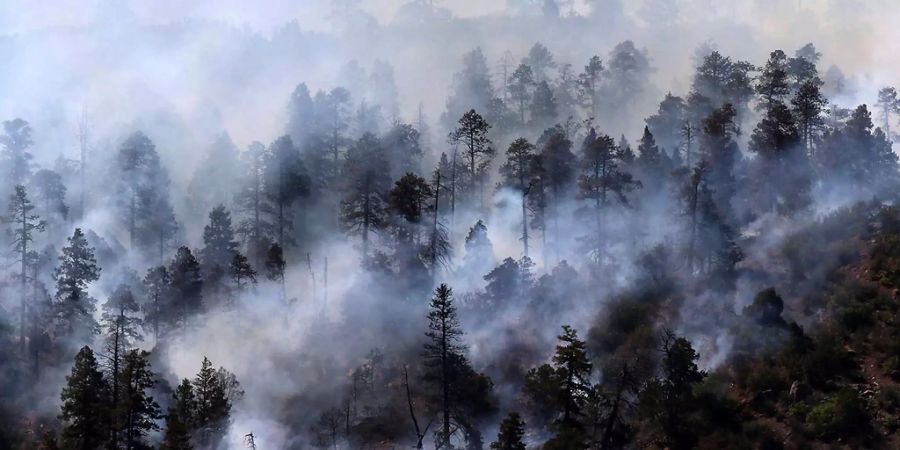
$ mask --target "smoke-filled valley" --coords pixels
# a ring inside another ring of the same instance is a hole
[[[21,449],[615,449],[624,448],[715,449],[898,448],[900,423],[900,210],[896,205],[900,170],[892,142],[900,128],[895,25],[900,8],[889,1],[809,1],[607,0],[332,0],[192,3],[103,0],[83,3],[0,1],[0,263],[0,448]]]

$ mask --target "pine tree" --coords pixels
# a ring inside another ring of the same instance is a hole
[[[691,412],[696,410],[697,406],[695,401],[694,386],[705,378],[706,374],[698,369],[696,362],[699,356],[686,338],[676,336],[666,329],[662,338],[662,375],[646,384],[640,394],[639,415],[646,421],[654,424],[661,432],[660,441],[669,448],[680,449],[695,447],[694,425],[690,422]]]
[[[147,392],[157,384],[156,376],[152,371],[148,360],[149,352],[134,349],[125,354],[123,369],[120,378],[121,395],[118,403],[113,406],[114,425],[125,449],[148,450],[154,448],[148,440],[148,434],[159,429],[156,421],[161,418],[159,406]]]
[[[173,237],[177,228],[168,195],[169,181],[168,175],[162,167],[154,144],[147,136],[140,132],[135,132],[123,142],[116,157],[116,168],[119,187],[118,191],[120,203],[126,223],[132,248],[157,249],[161,260],[166,242]]]
[[[207,446],[214,447],[224,436],[230,423],[230,414],[234,397],[242,395],[234,376],[221,368],[218,370],[214,369],[208,358],[204,357],[200,370],[192,382],[196,408],[193,417],[198,434],[198,445],[202,447]]]
[[[230,208],[234,206],[234,194],[238,191],[235,183],[241,176],[241,169],[239,151],[227,132],[221,132],[207,149],[205,156],[193,174],[190,183],[187,188],[187,192],[192,210],[197,211],[207,211],[218,205],[226,205]]]
[[[348,139],[345,135],[350,126],[350,109],[352,105],[350,92],[346,88],[338,86],[326,93],[321,91],[317,92],[314,98],[316,124],[319,134],[323,136],[326,149],[330,159],[328,167],[330,171],[326,179],[329,183],[337,180],[340,170],[340,161],[341,153]]]
[[[229,268],[232,279],[235,283],[237,290],[240,291],[249,283],[255,285],[257,273],[250,265],[247,257],[238,252],[234,254],[232,261]]]
[[[686,117],[686,102],[680,97],[667,93],[659,105],[657,113],[649,117],[645,121],[647,126],[659,145],[664,148],[673,150],[680,146],[682,142],[682,130]]]
[[[454,365],[459,363],[465,348],[461,341],[463,333],[460,328],[451,288],[445,284],[441,284],[436,289],[429,306],[429,330],[426,334],[429,340],[425,347],[425,362],[428,369],[427,380],[434,383],[439,393],[439,409],[441,417],[441,427],[437,438],[439,446],[449,448],[452,434],[451,423],[454,408],[452,391],[457,388],[456,372]]]
[[[525,424],[517,412],[512,412],[501,422],[497,438],[490,446],[490,450],[525,450],[526,446],[524,442],[525,434]]]
[[[166,426],[161,450],[194,450],[191,438],[195,430],[195,413],[197,406],[193,386],[189,379],[184,379],[176,389],[166,415]]]
[[[78,353],[75,358],[75,362],[70,375],[66,377],[66,385],[62,388],[61,398],[62,404],[60,418],[65,423],[62,434],[62,442],[64,448],[83,450],[95,450],[104,446],[107,441],[109,413],[108,404],[108,387],[93,352],[89,347],[85,346]]]
[[[600,106],[600,94],[602,79],[605,70],[600,57],[595,55],[588,62],[583,71],[579,76],[580,98],[586,103],[589,108],[590,117],[595,118],[599,116]]]
[[[882,128],[889,140],[893,140],[890,125],[892,114],[900,113],[900,99],[895,88],[891,87],[884,87],[879,90],[878,93],[877,105],[881,114]]]
[[[173,300],[171,286],[171,277],[166,266],[158,266],[149,269],[142,282],[144,288],[146,293],[146,300],[142,306],[144,314],[144,326],[149,328],[153,333],[155,345],[159,343],[160,333],[160,324],[166,320],[165,315],[170,307],[170,302]]]
[[[204,248],[200,252],[200,258],[204,266],[210,269],[215,267],[224,268],[228,266],[232,261],[237,251],[238,246],[232,226],[231,214],[227,210],[224,205],[220,204],[211,210],[209,214],[209,221],[208,225],[204,226],[203,233]]]
[[[744,61],[734,61],[730,58],[721,54],[717,51],[713,51],[704,57],[697,69],[693,78],[691,98],[687,99],[689,104],[693,103],[699,107],[697,100],[704,99],[709,102],[709,109],[720,108],[726,104],[731,104],[734,111],[742,113],[747,110],[747,104],[753,96],[754,92],[750,73],[755,69],[753,65]],[[698,123],[706,114],[693,114],[691,118],[693,123]]]
[[[0,137],[0,144],[3,148],[0,154],[0,168],[2,168],[5,179],[13,185],[25,185],[31,174],[31,161],[33,156],[28,150],[33,144],[32,135],[32,129],[28,122],[20,118],[2,122],[4,133]]]
[[[397,230],[398,248],[419,241],[420,228],[424,219],[430,208],[430,203],[434,193],[429,183],[424,178],[412,173],[408,173],[395,182],[389,194],[389,210],[398,216]]]
[[[812,156],[813,148],[818,138],[820,130],[823,128],[824,122],[822,115],[827,105],[827,100],[822,94],[818,83],[814,81],[808,81],[801,84],[797,92],[791,101],[792,109],[798,125],[801,142],[808,156]]]
[[[640,182],[634,180],[630,174],[620,169],[621,154],[617,151],[617,147],[611,137],[604,135],[600,135],[592,128],[586,136],[582,146],[582,157],[580,163],[582,173],[579,177],[579,193],[581,198],[591,201],[592,205],[595,227],[594,235],[587,239],[592,244],[590,248],[595,257],[599,257],[605,244],[604,212],[613,200],[621,204],[628,204],[627,194],[640,186]]]
[[[40,169],[32,177],[30,185],[35,193],[35,198],[42,211],[42,216],[56,223],[64,222],[68,216],[69,208],[65,202],[67,189],[59,173],[48,169]]]
[[[266,165],[270,159],[267,155],[265,146],[258,142],[253,142],[244,153],[244,175],[241,188],[235,199],[243,217],[237,228],[237,233],[241,235],[249,254],[256,257],[256,265],[260,264],[265,251],[268,247],[268,242],[274,235],[275,228],[270,219],[275,210],[270,199],[266,194]]]
[[[535,146],[522,137],[511,143],[506,153],[507,161],[500,169],[500,173],[504,178],[503,185],[514,188],[521,194],[522,232],[520,239],[523,243],[523,256],[527,257],[529,253],[528,216],[528,196],[533,185],[532,172]]]
[[[94,255],[94,249],[90,247],[84,234],[80,228],[76,228],[72,236],[67,239],[67,243],[59,257],[59,264],[53,274],[56,284],[55,304],[58,318],[63,324],[63,332],[85,340],[96,331],[97,325],[93,317],[93,312],[95,308],[95,300],[87,292],[88,286],[99,279],[101,270],[97,265]]]
[[[366,133],[347,152],[344,173],[347,184],[345,196],[341,202],[341,224],[347,232],[360,235],[362,239],[362,251],[363,261],[367,261],[370,234],[385,227],[387,218],[386,214],[390,186],[389,169],[381,142],[374,135]]]
[[[14,194],[10,197],[7,216],[2,220],[10,226],[11,243],[20,266],[20,272],[18,276],[20,284],[20,307],[19,340],[20,346],[24,353],[26,342],[26,318],[28,314],[27,290],[28,276],[27,272],[29,249],[30,244],[34,241],[34,233],[45,230],[45,222],[37,215],[31,213],[35,208],[27,196],[26,189],[20,185],[16,185]]]
[[[123,392],[126,388],[123,379],[123,370],[126,364],[125,359],[135,341],[139,341],[141,337],[139,332],[140,318],[135,315],[140,309],[131,291],[127,285],[119,285],[103,306],[102,324],[106,330],[107,367],[110,392],[110,408],[115,415],[112,422],[111,445],[116,448],[124,437],[121,433],[125,425],[123,416],[116,414],[122,405],[123,397]]]
[[[410,124],[400,123],[396,123],[391,128],[382,138],[382,143],[391,172],[392,179],[401,177],[407,173],[418,173],[421,169],[421,161],[423,156],[422,139],[422,133]]]
[[[292,206],[299,198],[309,194],[309,179],[299,153],[290,137],[286,135],[277,139],[270,147],[265,165],[265,193],[274,207],[274,219],[277,241],[282,247],[293,243],[293,239],[285,234],[293,229],[292,212]]]
[[[709,163],[708,183],[713,195],[713,199],[717,210],[726,221],[730,221],[732,210],[732,199],[736,190],[734,171],[735,164],[740,157],[740,151],[734,140],[738,132],[736,120],[737,113],[730,103],[712,112],[702,123],[702,133],[700,137],[700,148],[702,157]]]
[[[788,77],[788,59],[784,52],[780,50],[776,50],[770,53],[769,59],[764,67],[757,81],[756,91],[761,97],[758,107],[761,111],[771,110],[777,102],[783,103],[790,92],[790,87]]]
[[[561,403],[563,408],[560,423],[563,427],[579,427],[577,420],[581,413],[590,388],[590,377],[592,366],[586,354],[584,341],[578,339],[577,332],[569,326],[563,326],[563,333],[557,337],[559,342],[552,360],[561,382],[560,389]]]
[[[315,130],[316,110],[309,89],[305,83],[299,83],[292,93],[287,108],[288,119],[286,127],[286,132],[291,138],[295,142],[299,144],[306,142],[307,138],[317,130]]]
[[[639,179],[642,180],[641,186],[648,188],[654,193],[660,192],[664,186],[668,171],[670,162],[664,152],[659,149],[654,136],[646,125],[638,148],[638,153],[635,163]]]
[[[477,48],[463,55],[463,67],[454,77],[454,83],[451,89],[452,94],[447,101],[447,107],[442,117],[442,121],[447,128],[455,127],[457,118],[470,109],[481,110],[487,110],[489,104],[495,96],[491,78],[491,73],[481,48]]]
[[[547,81],[540,81],[536,86],[532,97],[532,101],[530,106],[531,116],[530,120],[532,126],[539,129],[551,125],[556,121],[558,114],[557,101]]]
[[[546,81],[548,76],[548,71],[557,67],[557,64],[554,60],[553,55],[548,48],[538,41],[531,48],[527,56],[523,59],[522,63],[528,66],[533,70],[534,76],[536,82]]]
[[[168,270],[172,292],[172,303],[164,315],[166,323],[171,329],[185,325],[189,317],[201,311],[202,307],[202,294],[204,282],[201,272],[200,265],[188,247],[182,246],[177,251],[175,256],[171,262]]]
[[[509,81],[508,89],[510,98],[517,106],[519,114],[520,126],[525,127],[525,120],[526,105],[531,101],[531,92],[535,82],[531,67],[524,64],[520,64],[513,73]]]
[[[541,214],[544,219],[539,222],[543,225],[542,234],[549,225],[547,221],[552,222],[554,248],[558,248],[559,238],[559,207],[569,195],[574,184],[577,164],[577,158],[572,152],[572,143],[561,126],[557,125],[544,131],[536,143],[539,150],[539,167],[535,172],[540,173],[539,188],[544,192],[539,195],[530,192],[534,199],[546,205],[547,214]],[[541,239],[545,241],[543,247],[547,254],[546,238]],[[557,260],[559,255],[557,250]]]
[[[473,183],[477,182],[480,187],[481,206],[484,207],[484,184],[490,164],[495,152],[491,145],[491,140],[487,137],[491,126],[486,120],[473,109],[465,113],[459,120],[456,129],[449,134],[449,142],[454,145],[462,144],[465,159],[468,164],[469,176]]]

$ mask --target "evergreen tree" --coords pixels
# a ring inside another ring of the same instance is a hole
[[[230,416],[233,400],[243,394],[233,376],[222,368],[215,370],[208,358],[204,357],[200,370],[192,382],[196,408],[193,415],[194,424],[198,433],[197,440],[198,446],[215,448],[217,444],[224,436],[230,424]]]
[[[63,323],[63,332],[69,335],[75,335],[78,339],[85,340],[96,331],[97,325],[93,317],[93,312],[95,308],[95,299],[90,296],[87,291],[88,286],[99,279],[101,270],[97,265],[94,255],[94,249],[90,247],[84,234],[80,228],[76,228],[72,236],[67,239],[67,244],[62,250],[59,260],[59,264],[53,274],[56,284],[55,304],[57,312],[57,318]]]
[[[895,88],[891,87],[884,87],[879,90],[878,93],[877,105],[880,111],[881,116],[882,128],[890,141],[893,138],[891,132],[890,123],[893,114],[900,113],[900,99]]]
[[[195,413],[197,406],[193,386],[189,379],[184,379],[175,390],[166,415],[166,425],[161,450],[194,450],[191,438],[195,429]]]
[[[559,207],[569,196],[575,180],[575,173],[578,161],[576,157],[572,152],[572,143],[561,126],[557,125],[544,131],[536,143],[539,150],[539,159],[534,171],[537,177],[537,186],[541,192],[536,193],[532,191],[528,194],[535,202],[532,207],[541,211],[541,220],[536,222],[542,226],[542,238],[545,255],[549,253],[545,235],[547,228],[553,230],[553,248],[559,249]],[[557,250],[557,260],[559,255]]]
[[[191,207],[196,211],[207,211],[218,205],[226,205],[230,208],[234,206],[234,196],[237,191],[234,181],[241,177],[241,168],[239,152],[228,133],[222,132],[215,139],[206,151],[206,155],[194,172],[187,189]]]
[[[779,100],[774,100],[765,115],[755,128],[750,140],[750,150],[758,155],[756,162],[757,172],[754,178],[756,187],[755,191],[760,199],[759,207],[764,211],[771,210],[777,206],[792,211],[808,203],[801,199],[808,190],[806,183],[800,182],[802,176],[791,172],[806,159],[797,159],[805,154],[798,151],[800,143],[800,134],[793,115],[786,105]],[[780,180],[773,184],[772,180]]]
[[[704,57],[701,63],[697,68],[692,83],[692,93],[708,100],[712,109],[720,108],[726,104],[731,104],[736,113],[746,111],[749,100],[753,97],[754,91],[750,74],[754,69],[752,64],[742,61],[734,61],[730,58],[721,54],[717,51],[713,51]],[[692,122],[696,123],[706,115],[692,117]]]
[[[462,263],[462,266],[467,268],[467,272],[473,274],[477,277],[491,269],[494,265],[495,259],[493,252],[493,247],[487,233],[487,228],[482,220],[478,220],[470,229],[466,237],[464,246],[465,252]]]
[[[250,265],[247,257],[238,252],[234,254],[232,261],[229,268],[232,279],[235,283],[237,290],[240,291],[249,283],[255,285],[257,273]]]
[[[169,180],[168,175],[162,167],[153,142],[141,132],[135,132],[126,139],[121,146],[116,158],[117,177],[119,184],[120,203],[126,223],[132,248],[157,249],[161,260],[165,243],[174,236],[177,226],[168,196]]]
[[[761,112],[773,109],[776,103],[783,103],[790,92],[790,87],[788,77],[788,59],[784,52],[780,50],[776,50],[771,53],[769,59],[763,68],[757,82],[756,91],[761,96],[758,108]]]
[[[595,55],[591,57],[583,72],[579,75],[580,97],[582,101],[588,106],[591,119],[599,117],[600,105],[600,100],[603,75],[605,70],[600,57]]]
[[[594,214],[595,232],[588,240],[592,244],[590,248],[595,257],[599,257],[606,239],[604,228],[604,211],[613,200],[621,204],[628,204],[627,193],[640,186],[640,182],[633,180],[632,175],[618,168],[622,157],[610,136],[600,135],[592,128],[586,136],[582,146],[582,157],[580,163],[582,173],[579,177],[579,193],[581,198],[591,201]]]
[[[232,226],[231,214],[227,210],[224,205],[220,204],[211,210],[209,214],[209,221],[208,225],[204,226],[203,233],[204,248],[200,252],[200,256],[204,266],[209,270],[215,267],[224,268],[228,266],[232,261],[237,251],[238,246]]]
[[[386,224],[386,214],[390,185],[389,170],[382,145],[376,136],[366,133],[348,150],[344,169],[345,179],[347,184],[345,196],[341,202],[341,222],[344,229],[351,233],[360,235],[362,239],[362,253],[364,262],[368,257],[370,233],[383,229]]]
[[[399,217],[396,234],[401,245],[409,245],[414,241],[418,242],[422,222],[430,208],[429,204],[434,194],[430,184],[423,178],[412,173],[408,173],[396,181],[393,188],[389,194],[389,202],[390,210]]]
[[[185,325],[188,318],[193,315],[200,312],[202,308],[203,279],[199,263],[188,247],[182,246],[177,251],[169,266],[168,270],[172,295],[172,301],[164,314],[165,322],[170,329]]]
[[[557,107],[557,102],[551,89],[547,81],[542,81],[537,84],[533,94],[530,108],[531,114],[531,125],[539,129],[549,126],[555,122],[558,114]]]
[[[563,333],[557,337],[559,342],[552,360],[561,382],[559,392],[562,408],[559,424],[563,427],[578,427],[578,420],[589,392],[590,386],[590,377],[592,366],[586,354],[584,341],[578,339],[577,332],[569,326],[563,326]]]
[[[638,148],[638,155],[635,161],[638,173],[640,179],[653,184],[648,184],[642,183],[642,186],[649,187],[654,191],[658,192],[662,186],[667,174],[666,154],[657,147],[654,135],[650,131],[646,125]]]
[[[703,159],[707,161],[709,166],[708,182],[716,209],[723,219],[727,222],[731,222],[732,206],[732,199],[736,190],[734,170],[735,165],[740,157],[740,152],[734,140],[738,132],[736,121],[736,111],[729,103],[712,112],[702,123],[702,132],[700,138],[700,148]]]
[[[28,122],[20,118],[2,122],[4,133],[0,136],[0,145],[2,145],[2,152],[0,152],[0,165],[8,182],[12,185],[26,185],[31,173],[31,162],[33,155],[27,150],[33,145],[32,134],[32,129]]]
[[[275,211],[270,197],[266,195],[266,174],[268,173],[267,164],[270,160],[268,156],[264,145],[258,142],[253,142],[244,153],[244,176],[241,189],[236,197],[236,203],[240,209],[243,217],[237,228],[237,233],[243,237],[244,243],[250,255],[257,256],[256,262],[258,266],[270,240],[275,234],[275,227],[270,220]]]
[[[808,81],[801,84],[797,92],[791,101],[792,110],[796,120],[801,142],[808,156],[812,156],[813,148],[818,139],[820,132],[824,125],[824,120],[822,115],[827,105],[827,100],[822,94],[820,90],[819,84],[814,81]]]
[[[640,95],[649,89],[652,70],[646,51],[638,49],[633,41],[627,40],[617,44],[610,53],[603,76],[604,81],[601,85],[599,97],[603,103],[595,118],[611,124],[617,128],[623,127],[625,123],[624,118],[632,113]]]
[[[648,383],[641,392],[640,397],[639,413],[643,420],[654,430],[659,430],[659,443],[673,449],[681,449],[694,448],[696,444],[695,425],[690,422],[691,413],[697,409],[694,386],[705,378],[706,374],[698,369],[696,362],[699,357],[687,339],[676,336],[667,330],[662,339],[662,375]]]
[[[318,126],[322,134],[331,159],[331,173],[328,179],[332,181],[336,180],[340,171],[340,157],[348,139],[345,133],[350,126],[349,121],[351,102],[351,96],[349,91],[342,87],[337,87],[326,93],[320,92],[316,94],[314,101]]]
[[[513,73],[509,81],[508,88],[510,99],[516,104],[519,113],[520,125],[524,128],[526,121],[525,115],[526,109],[526,105],[531,101],[531,92],[535,83],[531,67],[521,63]]]
[[[455,127],[457,118],[471,110],[487,110],[490,102],[495,98],[493,86],[491,80],[491,73],[481,48],[477,48],[463,55],[463,67],[454,77],[454,82],[451,88],[451,95],[447,101],[446,110],[442,116],[442,121],[447,128]]]
[[[103,447],[107,441],[109,413],[108,404],[108,387],[93,352],[89,347],[85,346],[78,353],[75,358],[75,362],[70,375],[66,377],[66,385],[62,388],[61,398],[62,404],[60,418],[64,423],[62,434],[62,442],[64,449],[95,450]]]
[[[59,173],[48,169],[41,169],[34,173],[30,184],[35,194],[35,198],[42,211],[42,216],[59,224],[65,221],[68,216],[69,208],[65,202],[67,189]]]
[[[114,425],[125,449],[148,450],[154,448],[148,440],[148,434],[159,429],[156,421],[161,418],[159,406],[147,392],[157,384],[156,376],[152,371],[148,360],[149,352],[135,349],[130,351],[125,355],[123,369],[120,379],[121,396],[119,402],[113,406]]]
[[[664,149],[675,150],[682,144],[682,130],[686,119],[686,102],[680,97],[667,93],[663,100],[660,102],[657,113],[647,118],[645,122],[650,131],[655,138],[657,143]]]
[[[391,172],[391,179],[398,178],[408,173],[418,173],[421,169],[421,160],[423,156],[422,141],[422,136],[421,132],[411,125],[403,123],[396,123],[392,127],[384,136],[381,140]]]
[[[287,114],[288,118],[286,128],[286,134],[290,136],[293,142],[302,144],[315,132],[316,110],[309,89],[305,83],[299,83],[292,93],[287,106]]]
[[[518,413],[512,412],[501,422],[496,441],[492,442],[490,446],[491,450],[526,450],[526,446],[524,442],[525,434],[525,424]]]
[[[557,64],[554,60],[553,55],[548,48],[538,41],[530,49],[527,56],[523,59],[522,64],[530,67],[533,72],[534,78],[536,82],[547,81],[549,71],[557,67]]]
[[[277,139],[270,147],[265,165],[265,192],[275,210],[273,219],[275,226],[277,242],[283,246],[294,242],[292,238],[284,234],[293,230],[292,211],[292,206],[299,198],[309,194],[309,181],[299,153],[289,136],[285,135]]]
[[[26,341],[26,318],[28,314],[27,288],[28,282],[27,270],[29,258],[29,247],[34,241],[35,233],[45,230],[45,223],[38,215],[31,213],[35,208],[28,198],[26,190],[22,185],[15,185],[15,191],[9,201],[7,215],[2,220],[10,226],[11,244],[14,250],[15,257],[20,264],[20,271],[18,275],[20,286],[20,309],[19,313],[20,317],[19,326],[20,330],[19,341],[21,347],[24,352]]]
[[[491,127],[486,120],[473,109],[465,113],[459,120],[455,130],[449,134],[449,142],[454,145],[462,144],[465,159],[468,164],[469,176],[473,183],[477,181],[480,187],[481,205],[484,206],[484,184],[490,164],[495,152],[491,145],[491,141],[488,137],[488,133]]]
[[[801,85],[812,82],[820,86],[822,84],[818,74],[817,63],[822,55],[816,49],[812,43],[807,43],[802,47],[795,51],[794,57],[788,60],[787,68],[787,72],[792,85],[792,91],[796,92]]]
[[[142,306],[144,314],[144,326],[148,328],[152,331],[154,338],[154,344],[158,344],[160,335],[160,324],[167,320],[165,316],[171,306],[170,304],[173,300],[173,293],[171,283],[171,277],[168,270],[165,266],[158,266],[149,269],[142,282],[146,295],[146,300]]]
[[[528,196],[533,186],[532,173],[535,146],[526,139],[520,138],[512,142],[506,152],[507,160],[505,164],[500,167],[500,173],[504,178],[503,185],[514,188],[521,194],[522,232],[520,239],[523,243],[523,256],[527,257],[529,253]]]
[[[486,281],[485,292],[489,308],[496,310],[514,303],[524,304],[527,300],[534,281],[531,269],[534,265],[530,258],[524,257],[517,261],[509,257],[482,278]]]
[[[125,285],[119,285],[103,306],[102,323],[107,333],[106,340],[108,380],[110,397],[110,409],[113,413],[111,440],[111,444],[115,449],[126,438],[123,433],[127,423],[126,417],[120,414],[124,399],[124,392],[128,387],[124,384],[123,371],[126,365],[126,356],[134,342],[140,340],[141,336],[138,329],[140,325],[140,318],[135,316],[139,309],[138,305],[130,289]]]
[[[453,392],[458,388],[457,384],[460,380],[456,377],[458,370],[454,366],[463,362],[465,348],[461,341],[463,333],[460,327],[455,306],[453,302],[452,289],[445,284],[441,284],[435,291],[434,295],[429,305],[429,330],[426,334],[429,341],[425,346],[425,362],[428,369],[426,380],[434,383],[439,395],[438,401],[441,420],[441,427],[437,434],[436,442],[439,447],[452,448],[450,441],[452,436],[451,422],[453,417],[453,413],[458,406],[453,403],[454,397]]]

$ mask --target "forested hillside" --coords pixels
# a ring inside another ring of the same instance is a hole
[[[892,143],[900,126],[900,98],[892,86],[835,64],[810,38],[757,52],[758,61],[736,56],[712,40],[692,42],[693,54],[655,56],[644,43],[629,38],[599,46],[564,31],[620,36],[639,15],[633,32],[649,42],[687,26],[672,2],[659,0],[631,13],[618,2],[510,2],[506,12],[461,19],[434,2],[403,2],[391,23],[382,25],[353,2],[337,2],[332,14],[346,20],[342,32],[301,32],[296,22],[265,38],[212,20],[146,24],[109,5],[97,24],[0,34],[8,86],[32,86],[25,80],[43,66],[25,54],[90,54],[97,67],[116,67],[114,55],[158,55],[112,75],[89,71],[84,61],[40,77],[58,98],[48,103],[41,89],[0,89],[0,111],[23,111],[0,120],[0,246],[0,448],[19,449],[566,449],[800,449],[900,447],[900,168]],[[422,80],[438,58],[454,68],[441,87]],[[438,36],[457,36],[467,29],[465,52],[441,48]],[[551,37],[538,42],[517,22],[548,25]],[[372,36],[373,55],[356,49],[360,36]],[[431,33],[406,48],[401,41],[419,33]],[[89,90],[79,87],[85,73],[96,78]],[[657,61],[693,61],[668,68]]]

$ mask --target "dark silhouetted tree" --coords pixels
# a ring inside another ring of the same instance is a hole
[[[345,162],[344,174],[346,185],[344,197],[341,202],[341,224],[347,232],[360,235],[362,242],[363,261],[367,261],[370,234],[384,228],[387,219],[386,214],[391,181],[389,169],[381,143],[377,137],[371,134],[365,134],[348,150]]]
[[[95,309],[95,299],[88,294],[87,289],[90,284],[99,279],[101,270],[97,265],[93,248],[89,246],[88,242],[80,228],[76,228],[72,236],[67,239],[67,245],[63,248],[59,259],[59,263],[53,274],[56,284],[55,306],[58,320],[62,323],[63,332],[78,339],[86,340],[97,331],[98,326],[92,315]]]
[[[109,428],[108,387],[93,352],[89,347],[85,346],[78,353],[75,358],[75,362],[70,375],[66,376],[66,385],[62,388],[61,398],[62,404],[60,418],[64,423],[62,434],[62,443],[64,448],[83,450],[94,450],[104,447],[107,441]]]
[[[34,241],[36,232],[42,232],[45,228],[45,222],[37,215],[31,212],[36,208],[28,198],[26,190],[22,185],[16,185],[13,194],[9,199],[7,215],[2,220],[9,225],[10,243],[15,256],[15,262],[19,262],[20,268],[18,276],[20,287],[20,324],[20,346],[24,352],[26,342],[26,318],[28,314],[28,266],[30,246]]]

